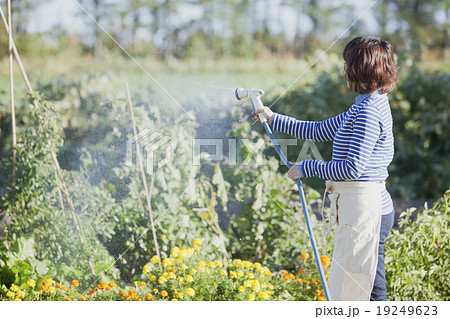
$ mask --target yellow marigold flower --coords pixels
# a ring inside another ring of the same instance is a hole
[[[23,301],[19,298],[15,298],[17,299],[14,299],[14,301]]]
[[[11,291],[15,292],[19,290],[19,287],[16,285],[12,284],[10,288]]]
[[[162,262],[162,265],[166,266],[168,265],[172,265],[174,260],[171,258],[164,258]]]
[[[326,301],[328,300],[324,297],[318,297],[318,301]]]
[[[156,281],[156,276],[151,276],[150,279],[150,281],[153,281],[151,282]]]
[[[227,274],[228,273],[224,270],[220,270],[220,274],[223,276],[226,276]]]
[[[156,255],[155,255],[151,258],[150,262],[151,260],[151,263],[156,264],[158,264],[160,262],[160,258]]]
[[[199,270],[201,268],[207,267],[205,266],[207,265],[205,261],[201,260],[202,261],[198,262],[198,266]]]
[[[253,280],[251,284],[251,289],[254,291],[259,291],[260,289],[260,284],[258,280]]]
[[[194,280],[194,278],[190,275],[186,275],[186,277],[185,277],[188,282],[193,282]]]
[[[167,278],[170,279],[176,279],[176,277],[175,273],[171,272],[169,274],[168,272]]]
[[[252,284],[250,280],[246,280],[245,282],[244,280],[244,287],[251,287],[251,283]]]
[[[253,273],[249,272],[247,275],[248,278],[253,279],[255,277]]]
[[[139,295],[134,295],[133,300],[136,301],[141,301],[141,299]]]
[[[182,277],[178,277],[177,279],[180,283],[185,280],[184,279],[183,277]]]
[[[251,262],[247,261],[243,261],[243,263],[244,267],[248,269],[252,267],[253,265]]]
[[[129,296],[133,296],[137,293],[135,289],[130,289],[128,293]]]
[[[71,301],[73,300],[69,297],[68,297],[64,300],[67,301]]]
[[[56,291],[54,287],[49,287],[47,290],[47,292],[52,293],[56,293]]]
[[[237,272],[237,276],[239,277],[243,277],[244,276],[244,272],[240,270],[240,271]]]
[[[237,261],[236,259],[236,264],[238,267],[242,269],[243,267],[244,269],[244,264],[239,258]]]
[[[187,288],[185,291],[185,292],[188,296],[193,297],[195,294],[195,292],[193,288]]]
[[[298,278],[296,279],[297,283],[302,284],[303,282],[304,281],[300,278]]]
[[[266,287],[267,285],[267,283],[266,282],[262,282],[261,285],[262,287]]]
[[[86,298],[83,296],[82,296],[78,299],[82,301],[86,301]]]
[[[192,269],[190,272],[191,275],[193,275],[197,273],[197,270],[196,269]]]
[[[146,273],[150,272],[151,269],[150,266],[146,265],[144,265],[143,270],[143,274],[148,274]]]
[[[11,291],[8,291],[6,295],[7,297],[12,299],[13,298],[15,297],[15,293]]]
[[[291,274],[289,274],[289,278],[291,279],[295,279],[295,275]]]
[[[268,297],[269,297],[267,292],[259,292],[258,294],[258,298],[263,299],[268,299]]]
[[[243,286],[239,286],[238,289],[239,292],[241,292],[245,291],[245,287]]]
[[[202,240],[199,238],[195,238],[197,239],[194,239],[192,246],[192,248],[198,248],[202,246]]]
[[[263,266],[259,263],[257,262],[256,261],[253,265],[254,268],[258,270]]]
[[[255,299],[255,295],[253,294],[249,294],[247,300],[248,301],[254,301]]]
[[[175,269],[171,266],[166,266],[165,269],[166,272],[173,272],[174,270]]]
[[[183,248],[183,250],[180,250],[178,253],[178,257],[176,258],[182,258],[180,259],[188,257],[189,253],[189,251]]]
[[[264,275],[266,275],[268,277],[272,277],[273,276],[272,272],[268,269],[265,269],[264,271]]]
[[[236,278],[237,274],[236,276],[236,272],[232,271],[230,271],[230,277],[232,278]]]
[[[218,259],[215,263],[215,266],[220,268],[221,267],[223,266],[223,263],[219,260]]]
[[[271,284],[267,287],[271,290],[274,290],[274,285]]]
[[[188,266],[186,264],[182,264],[180,267],[181,272],[182,271],[188,269]]]
[[[171,256],[175,258],[178,257],[178,252],[179,254],[180,250],[178,247],[173,247],[171,250]]]
[[[305,259],[305,260],[309,258],[310,257],[309,253],[305,253],[307,252],[303,253],[302,253],[300,257],[303,259]]]
[[[178,301],[178,299],[174,298],[172,299],[170,300],[172,301]]]
[[[33,288],[34,288],[36,284],[35,280],[31,279],[30,278],[27,282],[28,286],[32,287]]]
[[[158,283],[161,284],[167,282],[167,281],[166,277],[162,276],[160,278],[159,276]]]
[[[168,296],[168,292],[164,290],[161,291],[161,296],[164,297]]]
[[[183,293],[176,291],[174,293],[174,298],[181,299],[183,297]]]
[[[75,287],[78,287],[79,285],[79,281],[77,280],[72,280],[71,285]]]
[[[145,282],[141,281],[139,284],[140,287],[145,287],[147,284]]]
[[[321,294],[321,290],[317,289],[315,291],[318,296],[322,295]]]
[[[209,262],[208,262],[207,266],[213,268],[215,268],[215,263],[211,261]]]
[[[284,275],[289,273],[288,272],[287,270],[282,270],[282,274]]]
[[[323,255],[324,256],[320,256],[320,259],[323,267],[327,267],[331,264],[331,260],[329,256]]]
[[[124,290],[122,290],[117,294],[122,297],[126,295],[127,295],[126,291]]]
[[[147,301],[148,300],[151,300],[155,297],[150,293],[147,293],[145,297]]]
[[[156,288],[155,287],[152,291],[155,293],[157,293],[159,290]]]

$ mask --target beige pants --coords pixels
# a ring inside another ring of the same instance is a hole
[[[344,300],[351,301],[356,300],[367,301],[370,297],[376,273],[378,254],[379,235],[382,211],[381,191],[385,188],[385,183],[369,182],[335,182],[327,181],[327,189],[332,207],[332,211],[336,212],[335,221],[337,225],[334,241],[334,251],[330,271],[329,288],[332,301]]]

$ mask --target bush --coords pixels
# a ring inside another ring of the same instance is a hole
[[[450,198],[450,189],[448,189],[442,198],[434,204],[432,208],[425,207],[422,212],[418,213],[414,221],[412,217],[416,209],[412,208],[401,214],[399,221],[400,230],[393,230],[386,245],[386,272],[388,295],[392,300],[450,300],[450,285],[448,279],[450,275],[450,262],[448,257],[450,253],[450,214],[449,210]]]

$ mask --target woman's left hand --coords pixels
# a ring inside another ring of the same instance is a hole
[[[291,166],[292,165],[288,172],[288,177],[295,181],[304,176],[302,176],[300,167],[302,164],[302,162],[294,163],[296,162],[290,162]]]

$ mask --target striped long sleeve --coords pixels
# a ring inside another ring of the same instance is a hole
[[[306,177],[317,176],[324,179],[343,180],[358,180],[364,172],[371,157],[380,134],[380,115],[377,109],[367,107],[362,109],[355,115],[355,119],[352,124],[353,130],[349,131],[343,130],[339,132],[339,137],[333,144],[333,155],[346,155],[345,159],[341,160],[334,160],[329,162],[317,160],[308,160],[303,162],[303,170]],[[340,142],[341,138],[349,141],[349,146],[344,142]]]
[[[274,116],[272,120],[272,126],[273,130],[280,131],[295,136],[295,137],[316,142],[329,141],[333,140],[337,130],[344,119],[345,113],[342,113],[334,117],[321,122],[302,121],[280,114],[274,113]]]

